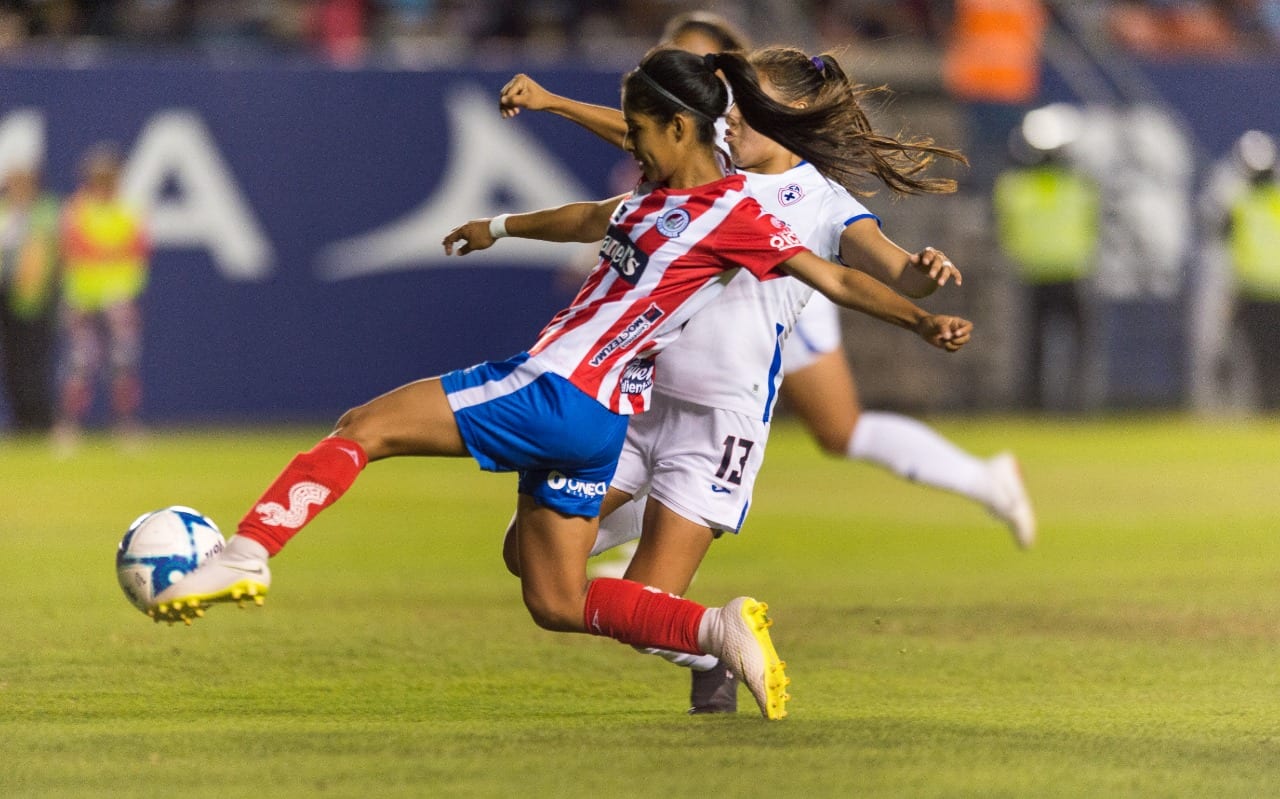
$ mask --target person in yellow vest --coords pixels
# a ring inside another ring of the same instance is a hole
[[[67,339],[67,352],[55,433],[56,445],[64,450],[73,446],[93,402],[96,380],[104,371],[110,387],[110,403],[117,431],[129,440],[139,433],[141,322],[138,300],[147,282],[149,245],[141,216],[117,196],[121,159],[114,145],[100,143],[89,150],[82,164],[82,185],[67,202],[61,219],[61,243],[64,262],[63,302]]]
[[[59,204],[54,196],[41,189],[39,169],[19,166],[5,176],[3,193],[0,197],[0,344],[3,348],[4,385],[14,433],[47,433],[53,422],[53,365],[55,333]]]
[[[1266,409],[1280,408],[1280,359],[1276,353],[1275,342],[1280,333],[1280,179],[1277,175],[1277,150],[1273,138],[1252,130],[1254,147],[1241,149],[1249,156],[1241,161],[1245,171],[1246,183],[1229,207],[1224,235],[1235,285],[1234,321],[1238,333],[1243,339],[1253,365],[1255,393],[1259,404]]]
[[[1032,406],[1053,410],[1074,410],[1082,408],[1088,331],[1082,293],[1095,265],[1099,217],[1099,190],[1092,180],[1071,164],[1065,153],[1075,134],[1069,107],[1049,106],[1029,114],[1010,142],[1016,164],[997,176],[992,202],[998,242],[1004,254],[1013,262],[1020,280],[1028,288],[1029,334],[1026,386]]]

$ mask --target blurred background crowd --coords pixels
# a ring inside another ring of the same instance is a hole
[[[945,248],[969,278],[945,309],[974,319],[981,339],[959,359],[903,353],[900,340],[852,314],[844,322],[867,403],[921,411],[1012,410],[1083,412],[1120,408],[1184,408],[1211,413],[1280,409],[1280,358],[1271,343],[1280,332],[1280,199],[1276,139],[1280,134],[1280,0],[727,0],[706,3],[632,0],[0,0],[0,23],[1,175],[9,178],[0,203],[0,344],[10,428],[75,432],[94,402],[94,376],[104,377],[112,416],[126,431],[137,428],[143,390],[167,371],[141,358],[142,317],[137,305],[153,249],[165,264],[159,289],[179,293],[206,276],[203,262],[180,273],[172,265],[191,254],[194,230],[226,221],[197,202],[174,207],[176,176],[202,176],[185,188],[243,189],[246,202],[268,217],[293,285],[270,281],[265,255],[252,302],[290,309],[335,287],[309,274],[327,229],[313,219],[335,213],[334,229],[360,230],[404,209],[382,207],[388,179],[406,180],[415,203],[428,188],[444,198],[423,206],[414,224],[439,225],[484,212],[523,179],[543,193],[514,199],[545,207],[546,185],[564,183],[555,163],[514,138],[530,121],[500,127],[487,94],[473,116],[462,98],[479,80],[489,92],[519,70],[616,92],[616,82],[681,14],[711,12],[753,46],[780,43],[835,52],[859,83],[890,86],[889,102],[867,108],[878,128],[922,133],[969,156],[955,195],[892,201],[882,193],[868,202],[896,239],[912,250],[930,244]],[[74,267],[96,258],[126,272],[126,313],[105,312],[120,296],[73,307]],[[125,197],[93,192],[81,158],[89,136],[115,138],[124,149]],[[221,406],[187,374],[161,389],[176,415]],[[475,174],[465,185],[405,171],[454,159]],[[569,164],[595,193],[596,156],[568,143]],[[299,396],[283,383],[255,414],[280,415]],[[439,238],[402,223],[418,260]],[[311,184],[348,168],[356,172],[329,196]],[[253,89],[222,67],[264,64]],[[120,65],[146,64],[163,86],[148,86]],[[177,156],[163,135],[148,135],[155,123],[193,148]],[[210,241],[222,242],[249,217],[234,214]],[[199,335],[185,345],[239,353]],[[435,345],[416,307],[405,316]],[[469,162],[460,136],[485,152]],[[390,173],[369,183],[364,173],[394,164]],[[359,203],[346,203],[354,187],[369,193]],[[219,141],[199,126],[217,119]],[[279,141],[289,141],[290,158],[277,159]],[[244,301],[225,280],[215,290]],[[345,283],[341,301],[362,306]],[[236,310],[242,326],[257,306]]]
[[[578,58],[609,61],[636,49],[619,43],[653,43],[669,18],[694,4],[674,0],[339,0],[7,0],[0,4],[0,51],[9,55],[41,49],[82,53],[105,47],[196,50],[215,55],[259,53],[312,54],[339,64],[354,65],[371,60],[409,65],[448,63],[472,57],[513,60]],[[1164,57],[1209,56],[1216,58],[1280,49],[1280,0],[1080,0],[1045,4],[1078,22],[1092,39],[1137,53]],[[741,0],[714,4],[720,13],[742,25],[748,33],[818,47],[900,38],[940,44],[949,28],[955,4],[949,0]]]

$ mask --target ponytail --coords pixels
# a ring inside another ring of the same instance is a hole
[[[852,84],[835,57],[825,54],[811,58],[795,48],[774,47],[758,51],[748,56],[729,52],[706,56],[706,67],[720,70],[732,88],[734,101],[749,126],[813,164],[822,173],[858,196],[876,193],[864,185],[870,175],[898,194],[944,193],[956,190],[955,180],[920,176],[938,156],[966,164],[968,160],[959,152],[937,146],[928,138],[900,139],[875,132],[860,103],[872,90]],[[796,108],[773,99],[760,86],[757,73],[765,75],[787,102],[805,101],[804,107]]]

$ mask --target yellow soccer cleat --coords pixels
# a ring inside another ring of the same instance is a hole
[[[713,646],[720,651],[713,652],[750,690],[763,716],[770,720],[779,720],[787,715],[786,704],[791,696],[785,691],[791,680],[785,675],[785,663],[779,658],[768,631],[773,622],[767,615],[767,605],[749,597],[738,597],[719,609],[712,638]]]
[[[210,559],[182,579],[159,594],[146,612],[156,621],[181,622],[187,625],[204,615],[205,608],[214,603],[233,602],[244,608],[250,602],[257,606],[263,605],[270,586],[270,572],[264,559],[227,558],[225,554]]]

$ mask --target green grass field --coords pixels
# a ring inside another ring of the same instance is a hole
[[[479,473],[470,461],[405,460],[374,464],[350,492],[273,561],[274,590],[264,609],[216,608],[192,628],[158,626],[129,606],[114,581],[113,554],[119,536],[137,513],[173,503],[192,504],[229,529],[294,452],[309,447],[323,430],[158,432],[132,457],[101,442],[60,463],[35,442],[0,441],[0,778],[0,796],[241,797],[775,796],[780,797],[1252,797],[1280,795],[1280,419],[1211,424],[1178,419],[1119,418],[1097,422],[939,419],[938,427],[973,452],[1018,451],[1041,518],[1041,543],[1025,554],[984,511],[956,497],[903,483],[875,468],[825,459],[794,427],[778,426],[746,534],[716,543],[689,596],[712,605],[746,592],[770,602],[776,643],[793,677],[791,716],[778,724],[760,720],[746,691],[737,717],[687,717],[687,675],[608,640],[544,633],[531,623],[499,559],[500,536],[513,504],[514,478]]]

